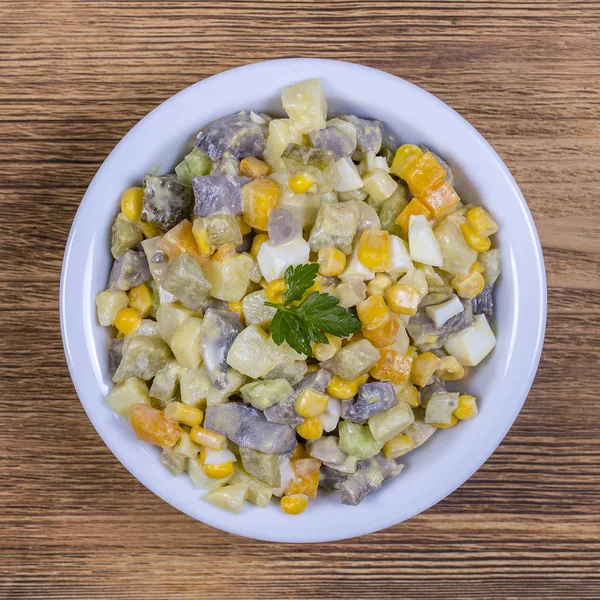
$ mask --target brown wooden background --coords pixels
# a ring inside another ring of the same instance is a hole
[[[600,599],[600,386],[598,382],[600,307],[600,3],[587,1],[461,2],[327,1],[189,2],[1,0],[0,5],[0,409],[0,599],[273,599],[278,598],[531,599]],[[538,376],[524,409],[507,438],[483,468],[464,486],[425,514],[383,532],[344,542],[309,546],[275,545],[238,538],[197,523],[163,503],[132,478],[102,443],[81,409],[67,371],[59,333],[58,284],[64,246],[78,203],[100,163],[133,124],[162,101],[189,84],[223,70],[257,60],[290,56],[333,57],[362,63],[400,75],[441,97],[474,124],[502,155],[528,200],[543,242],[549,282],[549,317],[545,348]]]

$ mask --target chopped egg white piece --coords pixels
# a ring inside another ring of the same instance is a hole
[[[206,456],[204,462],[205,465],[215,465],[222,464],[228,462],[235,462],[236,458],[234,454],[228,449],[220,450],[210,450],[209,448],[206,452]]]
[[[450,336],[444,344],[444,349],[453,356],[464,366],[476,366],[489,354],[496,344],[496,338],[485,316],[481,314],[475,316],[475,322],[472,326]]]
[[[308,242],[301,237],[299,237],[286,244],[278,246],[269,241],[264,242],[261,246],[257,256],[258,263],[261,270],[262,274],[267,282],[277,279],[283,278],[286,269],[290,266],[295,266],[309,262],[310,248]]]
[[[381,169],[389,173],[389,166],[385,157],[381,156],[376,156],[374,160],[374,169]]]
[[[388,273],[393,276],[398,276],[413,271],[415,267],[410,257],[406,242],[397,236],[393,235],[390,235],[391,253],[391,266],[388,270]]]
[[[324,432],[331,432],[336,428],[341,416],[341,401],[338,399],[330,396],[329,399],[327,408],[321,416],[321,422]]]
[[[373,279],[376,275],[373,271],[362,265],[358,258],[358,242],[354,246],[352,253],[347,261],[346,268],[338,277],[343,280],[358,279],[366,281]]]
[[[336,167],[340,177],[340,181],[335,188],[335,192],[345,192],[363,188],[363,182],[355,165],[349,157],[344,157],[336,161]]]
[[[439,328],[448,320],[464,311],[464,306],[456,295],[454,295],[449,300],[438,305],[429,306],[424,309],[427,315],[434,323],[437,328]]]
[[[409,222],[409,230],[408,235],[409,241],[410,257],[415,261],[437,267],[443,266],[443,257],[437,240],[428,221],[424,215],[411,215]]]

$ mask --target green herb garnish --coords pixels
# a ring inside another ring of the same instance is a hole
[[[312,343],[328,343],[325,332],[340,337],[346,337],[361,329],[361,323],[354,315],[340,305],[338,299],[326,293],[313,292],[303,299],[304,294],[313,286],[318,272],[319,264],[304,264],[294,267],[290,266],[286,270],[284,276],[287,289],[282,298],[282,304],[268,302],[264,304],[278,309],[269,327],[274,342],[280,346],[284,340],[296,351],[312,358]]]

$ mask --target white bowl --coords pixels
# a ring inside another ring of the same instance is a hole
[[[392,75],[359,65],[329,60],[287,59],[248,65],[205,79],[178,93],[147,115],[127,134],[106,159],[87,190],[75,218],[66,247],[61,280],[60,316],[64,347],[72,379],[84,409],[101,437],[118,459],[142,483],[168,503],[196,519],[223,530],[256,539],[287,542],[314,542],[341,539],[373,532],[398,523],[420,513],[453,492],[483,464],[505,436],[524,403],[535,374],[541,352],[546,318],[546,286],[543,259],[537,233],[526,203],[510,172],[484,138],[451,108],[422,89]],[[138,185],[147,171],[169,172],[191,145],[197,131],[212,120],[245,109],[281,115],[280,95],[283,86],[312,77],[320,77],[329,102],[330,114],[353,114],[381,119],[399,142],[423,143],[445,159],[453,168],[460,197],[489,209],[501,227],[494,239],[501,252],[503,272],[495,291],[497,346],[491,355],[462,382],[462,389],[478,397],[480,412],[476,419],[439,432],[422,447],[406,456],[404,472],[355,507],[341,505],[337,493],[317,498],[301,516],[289,516],[274,505],[262,510],[248,504],[241,515],[232,515],[200,500],[202,494],[185,475],[174,478],[158,463],[159,449],[136,440],[126,420],[116,416],[103,400],[112,386],[107,370],[107,330],[96,323],[94,295],[106,287],[111,261],[109,246],[110,227],[117,212],[122,191],[129,186]]]

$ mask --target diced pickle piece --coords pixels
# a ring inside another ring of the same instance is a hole
[[[165,367],[168,361],[172,356],[169,347],[164,341],[154,337],[134,335],[129,338],[123,350],[123,357],[119,366],[112,379],[115,383],[123,381],[131,377],[138,377],[145,380],[151,380],[159,371]]]
[[[370,430],[373,436],[378,442],[385,443],[403,431],[413,423],[414,417],[411,407],[406,403],[400,403],[400,404],[373,416],[369,419],[368,424]]]
[[[204,218],[204,224],[206,231],[208,244],[219,246],[225,244],[235,244],[236,246],[242,243],[242,236],[239,225],[234,215],[227,213],[218,213]]]
[[[399,185],[395,192],[386,200],[382,204],[379,216],[381,228],[396,236],[401,236],[403,233],[401,226],[396,223],[396,220],[400,214],[408,204],[406,197],[406,190],[403,185]]]
[[[236,465],[234,472],[229,481],[233,484],[241,483],[248,486],[246,495],[246,499],[261,508],[267,507],[273,494],[273,488],[266,485],[251,475],[238,465]]]
[[[203,322],[203,346],[202,353],[205,370],[212,385],[219,389],[227,388],[227,374],[228,370],[227,355],[235,339],[242,329],[241,321],[237,313],[221,310],[208,309],[205,314]]]
[[[360,212],[356,206],[343,203],[336,204],[326,204],[321,206],[318,213],[315,224],[311,232],[309,240],[309,244],[312,251],[317,252],[322,248],[334,246],[347,255],[352,252],[352,241],[358,229],[358,225],[360,217]]]
[[[130,409],[128,416],[129,422],[137,438],[143,441],[151,443],[169,449],[174,446],[182,435],[183,431],[177,423],[167,420],[162,411],[153,408],[144,404],[137,404]]]
[[[178,181],[185,186],[191,187],[193,177],[208,175],[211,171],[212,165],[212,161],[204,151],[195,147],[191,152],[187,154],[181,162],[175,167],[175,171]]]
[[[365,460],[378,454],[384,444],[375,440],[368,426],[354,423],[347,421],[341,421],[339,425],[339,432],[340,440],[339,445],[341,450],[347,454],[357,457],[360,460]]]
[[[280,465],[280,456],[276,454],[269,454],[253,449],[240,446],[239,450],[242,464],[245,470],[251,475],[268,486],[276,488],[280,485],[281,481],[279,463]]]
[[[500,254],[498,249],[492,249],[479,255],[478,260],[484,268],[485,285],[493,285],[499,276],[501,271],[500,258]]]
[[[302,235],[302,229],[300,225],[288,210],[281,208],[272,211],[269,215],[267,229],[270,242],[278,246],[285,244]]]
[[[150,276],[150,272],[147,259],[144,252],[139,252],[132,250],[127,250],[114,261],[109,278],[109,289],[117,291],[127,291],[132,288],[145,282]]]
[[[306,133],[314,129],[324,127],[327,115],[327,101],[318,78],[303,81],[284,87],[282,94],[282,104],[284,109],[290,118],[299,129]]]
[[[227,154],[239,159],[249,156],[261,157],[264,152],[267,136],[267,123],[257,123],[252,119],[250,111],[241,111],[241,112],[218,119],[199,132],[196,142],[196,147],[205,151],[213,161],[220,159],[223,155]]]
[[[255,325],[252,325],[245,328],[236,338],[227,355],[227,361],[230,366],[242,373],[254,379],[260,379],[281,362],[282,356],[277,346],[263,330]]]
[[[205,494],[202,499],[216,506],[234,514],[241,514],[248,491],[248,485],[244,483],[238,483],[236,484],[230,484],[212,490]]]
[[[169,177],[161,177],[147,173],[143,181],[144,191],[141,220],[161,227],[168,230],[172,228],[189,214],[192,200],[192,194],[190,189]]]
[[[186,306],[194,311],[198,311],[211,290],[211,286],[197,260],[187,253],[182,253],[169,265],[165,273],[165,277],[163,281],[163,287],[169,292],[173,294]]]
[[[427,441],[437,430],[437,428],[430,424],[424,422],[424,417],[425,411],[420,408],[413,410],[415,419],[413,423],[404,432],[413,444],[413,449],[415,449]]]
[[[235,393],[247,382],[248,379],[234,369],[229,369],[226,376],[227,386],[221,389],[215,388],[211,383],[203,366],[195,371],[185,369],[180,378],[180,389],[182,402],[191,406],[198,407],[205,403],[209,406],[224,402]]]
[[[162,369],[154,377],[150,391],[150,396],[159,400],[165,404],[174,399],[179,385],[179,380],[182,370],[180,365],[173,359]]]
[[[106,401],[112,410],[122,416],[127,417],[132,407],[137,404],[143,404],[150,405],[150,399],[146,382],[141,379],[132,377],[114,387],[108,395]]]
[[[281,158],[282,153],[290,143],[302,144],[303,140],[303,135],[294,122],[290,119],[274,119],[269,123],[268,130],[268,135],[265,153],[265,159],[274,171],[284,171],[285,166]],[[287,179],[287,174],[283,173]]]
[[[202,267],[205,276],[211,286],[210,295],[221,300],[232,302],[240,301],[243,297],[248,287],[250,280],[250,274],[254,265],[253,259],[249,255],[234,253],[236,252],[219,251],[208,260]]]
[[[284,378],[271,380],[261,380],[252,382],[242,387],[240,391],[244,401],[259,409],[264,410],[284,400],[293,393],[293,389],[289,382]]]
[[[359,388],[358,396],[352,400],[343,401],[341,407],[341,415],[343,419],[357,423],[363,423],[373,416],[389,409],[397,405],[398,403],[393,385],[388,382],[363,383]]]
[[[241,191],[243,186],[252,181],[251,178],[228,175],[211,175],[209,176],[197,177],[193,179],[192,184],[195,200],[194,213],[196,216],[205,217],[216,213],[227,212],[235,215],[242,213],[242,198]]]
[[[337,376],[347,380],[354,379],[370,370],[378,361],[380,357],[380,352],[367,340],[363,339],[351,343],[344,347],[336,353],[332,359],[321,363],[322,367]]]
[[[177,476],[184,472],[187,467],[187,457],[181,455],[163,448],[160,458],[161,463],[172,475]]]
[[[107,327],[114,324],[115,317],[120,310],[127,307],[129,300],[127,294],[121,291],[103,290],[97,294],[95,299],[97,310],[97,315],[100,325]]]
[[[433,394],[429,399],[425,408],[425,423],[432,424],[442,424],[449,425],[452,419],[453,413],[458,407],[458,403],[459,393],[455,393],[441,392],[442,393]]]
[[[263,328],[267,327],[276,313],[277,309],[269,306],[265,306],[266,298],[266,294],[265,290],[259,290],[246,295],[242,300],[242,308],[246,324],[249,325],[257,325]]]
[[[357,136],[357,147],[351,158],[355,160],[362,160],[369,153],[377,154],[381,149],[383,137],[383,122],[376,120],[359,118],[353,115],[346,115],[339,118],[353,124],[356,130]]]
[[[331,151],[303,146],[293,143],[287,146],[281,157],[290,175],[301,173],[305,173],[311,176],[317,185],[320,194],[333,191],[339,179],[339,175],[334,157]]]
[[[309,136],[313,147],[328,150],[333,154],[336,160],[351,155],[354,151],[356,147],[356,135],[353,139],[344,133],[340,128],[331,125],[324,128],[310,131]]]
[[[241,447],[254,449],[269,454],[280,454],[292,451],[297,445],[295,430],[288,426],[268,422],[261,411],[244,404],[230,403],[226,403],[207,407],[204,428],[223,434]]]
[[[287,380],[292,385],[293,385],[300,381],[305,374],[308,368],[305,360],[291,361],[286,360],[275,367],[264,376],[265,379],[277,379],[282,378]]]
[[[122,213],[119,213],[116,218],[111,229],[111,254],[115,259],[128,249],[134,248],[142,241],[143,237],[139,224],[126,218]]]

